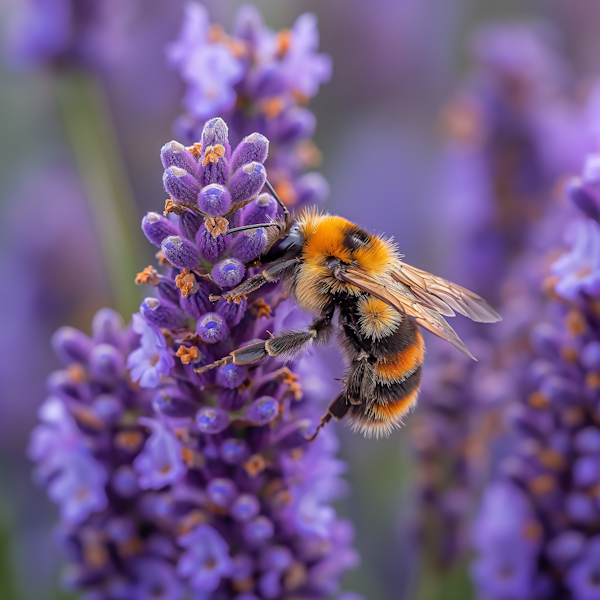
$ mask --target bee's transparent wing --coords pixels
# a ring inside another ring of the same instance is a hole
[[[421,326],[438,336],[450,342],[471,358],[475,359],[453,329],[443,317],[455,315],[455,311],[479,322],[494,322],[500,320],[500,316],[481,298],[466,289],[398,261],[393,270],[382,279],[377,281],[361,270],[353,266],[346,266],[336,270],[335,276],[379,298],[401,312],[411,317]]]

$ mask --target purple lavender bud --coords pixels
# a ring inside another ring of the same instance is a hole
[[[582,493],[572,493],[567,496],[565,503],[565,509],[568,516],[574,523],[585,525],[593,523],[597,520],[598,516],[597,510],[592,499],[589,495]]]
[[[243,535],[246,542],[252,546],[259,546],[263,544],[268,540],[271,539],[274,533],[274,525],[266,516],[260,516],[245,524],[243,531]]]
[[[279,413],[279,404],[276,399],[269,396],[263,396],[250,405],[245,414],[245,418],[251,422],[259,425],[263,425],[268,423],[275,419]]]
[[[99,344],[93,348],[89,358],[90,372],[93,378],[102,383],[110,384],[116,382],[121,378],[124,365],[124,358],[121,352],[113,346],[108,344]]]
[[[148,297],[142,303],[140,307],[140,312],[147,321],[161,328],[176,329],[183,327],[185,323],[185,319],[180,309],[173,305],[157,298]]]
[[[52,337],[52,346],[59,359],[66,365],[77,363],[86,364],[88,361],[93,348],[92,340],[86,335],[80,331],[74,328],[65,326],[58,329]]]
[[[224,410],[232,412],[236,411],[243,407],[248,401],[248,393],[244,392],[240,393],[235,387],[234,389],[228,388],[222,388],[218,395],[218,402],[220,407]]]
[[[276,570],[274,571],[281,572],[285,571],[293,564],[294,558],[290,549],[284,546],[271,546],[264,551],[261,555],[259,563],[261,569],[265,571]]]
[[[223,288],[234,287],[243,279],[246,270],[244,265],[238,260],[234,258],[229,258],[221,261],[214,265],[211,274],[216,284]]]
[[[318,204],[324,201],[329,194],[329,185],[324,177],[320,173],[312,172],[304,175],[297,180],[296,184],[297,202],[301,205],[307,205]]]
[[[222,367],[217,371],[216,380],[218,384],[226,388],[234,389],[241,385],[246,380],[247,374],[247,367],[231,364],[230,364]]]
[[[202,188],[202,189],[198,197],[199,208],[206,214],[214,216],[221,216],[225,215],[231,206],[231,196],[229,191],[223,185],[217,184],[211,184]]]
[[[238,464],[247,459],[250,454],[250,450],[246,441],[242,439],[234,438],[228,438],[221,443],[219,450],[221,459],[226,463],[232,465]]]
[[[102,394],[95,398],[93,406],[94,412],[105,424],[112,425],[118,422],[123,412],[123,407],[121,402],[117,396],[106,394]]]
[[[542,323],[534,327],[531,334],[531,342],[536,352],[542,356],[550,360],[554,360],[560,358],[560,351],[563,340],[560,331],[554,326],[547,323]]]
[[[222,316],[230,327],[233,327],[239,324],[244,316],[247,306],[247,299],[245,298],[238,303],[234,302],[229,302],[223,299],[218,301],[215,305],[216,312]]]
[[[207,120],[202,131],[202,147],[205,148],[209,146],[221,145],[225,146],[229,144],[228,137],[228,126],[222,118],[218,117]]]
[[[303,139],[312,137],[316,127],[316,119],[314,115],[310,110],[302,108],[294,108],[284,114],[281,120],[280,139],[280,143],[291,144]]]
[[[263,98],[280,96],[285,90],[286,82],[283,71],[279,65],[274,63],[263,66],[251,81],[251,93],[258,98]]]
[[[109,308],[103,308],[96,313],[92,321],[92,335],[93,339],[96,344],[110,344],[118,348],[122,348],[124,341],[124,325],[122,317],[115,311]]]
[[[177,167],[170,167],[165,170],[163,177],[163,184],[165,189],[174,200],[185,204],[192,205],[196,204],[201,187],[199,181],[190,173],[184,169]]]
[[[201,433],[210,434],[217,434],[225,430],[229,424],[229,417],[226,412],[218,408],[209,407],[203,407],[196,413],[196,423]]]
[[[231,244],[231,236],[225,235],[220,235],[215,238],[208,230],[204,222],[196,234],[195,242],[201,256],[210,263],[215,263]]]
[[[198,213],[187,209],[180,217],[179,226],[182,235],[193,242],[198,231],[204,222],[204,217]]]
[[[225,478],[217,478],[210,481],[207,487],[207,494],[210,500],[214,505],[225,508],[230,505],[237,495],[237,488],[232,480]]]
[[[586,427],[577,433],[574,439],[574,446],[577,452],[584,454],[600,454],[600,431],[595,427]]]
[[[569,565],[581,555],[585,546],[585,537],[581,532],[567,530],[562,532],[555,538],[549,542],[547,550],[547,555],[553,563],[555,567],[561,569]]]
[[[260,575],[258,582],[258,589],[263,597],[269,600],[273,600],[281,597],[282,588],[281,583],[282,574],[274,570],[270,570]]]
[[[243,263],[247,263],[252,261],[259,257],[265,250],[267,243],[267,234],[265,228],[259,228],[241,232],[235,241],[232,250],[232,255]]]
[[[220,341],[228,335],[229,329],[224,319],[218,313],[206,313],[197,323],[196,332],[205,343],[215,343]]]
[[[600,342],[596,341],[591,341],[586,345],[581,353],[581,364],[588,369],[593,371],[600,372]]]
[[[167,277],[159,276],[159,283],[157,287],[158,296],[162,299],[167,301],[176,306],[179,304],[182,297],[179,289],[173,280]]]
[[[243,165],[254,162],[264,163],[268,155],[269,143],[268,139],[259,133],[253,133],[244,138],[234,151],[231,161],[231,168],[234,172]]]
[[[133,498],[139,491],[139,487],[137,481],[137,475],[132,468],[127,465],[123,465],[116,470],[111,480],[112,486],[116,494],[124,498]]]
[[[587,157],[584,168],[581,180],[574,180],[570,182],[568,189],[568,194],[572,202],[586,215],[590,218],[600,222],[600,154],[592,154]]]
[[[231,506],[229,511],[234,520],[240,522],[247,522],[255,518],[260,513],[260,503],[256,496],[248,494],[240,494]]]
[[[73,378],[71,374],[68,370],[60,370],[51,373],[47,379],[47,386],[48,390],[51,395],[64,395],[79,399],[80,394],[79,385]]]
[[[168,262],[179,268],[186,269],[195,269],[200,263],[200,256],[195,246],[185,238],[178,236],[169,236],[163,240],[161,247],[163,253]]]
[[[597,457],[583,456],[574,461],[572,468],[572,472],[574,483],[579,487],[587,487],[596,484],[600,479],[600,461]]]
[[[191,399],[186,396],[175,386],[170,386],[160,390],[154,398],[153,406],[156,412],[164,414],[170,417],[180,418],[192,416],[195,412],[197,407]]]
[[[574,383],[562,377],[556,376],[550,376],[543,381],[540,387],[540,391],[553,402],[560,403],[576,402],[579,398],[579,389]]]
[[[149,241],[160,249],[162,240],[169,236],[178,235],[177,229],[173,223],[161,215],[155,212],[148,212],[142,221],[142,230]]]
[[[258,194],[264,186],[266,179],[266,171],[263,165],[258,162],[252,162],[241,167],[233,174],[229,182],[229,187],[231,194],[232,203],[234,204],[248,200],[252,198]]]
[[[245,225],[267,223],[277,214],[278,204],[270,193],[262,193],[252,202],[242,209],[242,220]]]
[[[201,319],[204,314],[212,310],[212,304],[209,299],[210,292],[209,287],[205,282],[201,281],[199,282],[199,290],[195,293],[189,295],[180,299],[180,305],[185,312],[197,320]]]
[[[187,148],[177,141],[170,141],[161,148],[161,162],[164,169],[174,166],[185,170],[193,175],[196,175],[198,168],[198,164],[194,156]]]

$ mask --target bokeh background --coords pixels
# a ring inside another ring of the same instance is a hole
[[[50,347],[50,335],[62,324],[87,330],[94,311],[107,304],[132,313],[140,299],[131,283],[135,273],[151,261],[153,252],[137,231],[141,216],[164,202],[158,149],[173,136],[173,122],[180,113],[184,86],[178,74],[166,66],[164,47],[177,36],[184,4],[179,0],[122,0],[123,47],[113,48],[119,57],[84,75],[67,74],[58,66],[27,61],[27,53],[15,48],[15,26],[26,0],[2,0],[0,6],[3,57],[0,80],[0,599],[51,600],[66,597],[59,592],[60,557],[52,532],[57,512],[33,481],[26,453],[27,440],[45,393],[45,378],[57,364]],[[566,74],[563,84],[573,103],[582,99],[600,72],[600,5],[594,0],[443,0],[327,0],[256,0],[269,26],[277,29],[288,26],[307,10],[318,15],[321,50],[333,58],[333,76],[310,104],[319,121],[314,141],[324,157],[319,169],[331,186],[325,207],[370,230],[393,235],[410,263],[460,280],[464,250],[456,240],[474,217],[474,203],[461,195],[461,183],[448,176],[449,163],[463,160],[448,138],[447,108],[476,68],[472,40],[484,24],[510,22],[541,30]],[[417,542],[414,487],[420,476],[408,427],[385,440],[365,440],[336,424],[342,438],[341,457],[348,462],[348,494],[336,507],[356,524],[356,546],[362,557],[361,566],[348,574],[343,584],[372,600],[463,600],[473,596],[461,561],[431,585],[432,577]],[[205,0],[213,21],[229,26],[241,1]],[[587,141],[574,138],[564,173],[579,169]],[[488,278],[464,281],[483,294],[491,286]],[[102,198],[117,198],[117,214],[102,208]],[[37,26],[51,30],[53,8]],[[505,239],[512,244],[515,222],[509,221]],[[127,292],[114,294],[117,281],[127,281]],[[102,240],[115,240],[111,255]],[[123,261],[117,274],[112,267],[120,255]],[[571,122],[556,120],[551,124],[568,128]]]

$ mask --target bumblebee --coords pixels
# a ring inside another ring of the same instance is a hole
[[[416,403],[420,387],[425,348],[419,326],[450,342],[467,355],[474,358],[444,317],[459,313],[477,322],[495,322],[502,319],[481,297],[462,287],[406,264],[392,240],[370,234],[348,220],[308,209],[294,222],[285,208],[285,221],[261,225],[270,226],[267,250],[262,258],[263,270],[222,296],[211,296],[211,300],[238,301],[267,283],[282,280],[286,292],[305,311],[316,315],[307,329],[283,332],[268,339],[239,349],[213,364],[197,369],[198,373],[227,364],[250,365],[269,357],[290,360],[313,345],[327,343],[334,332],[336,313],[339,321],[338,339],[348,364],[341,393],[332,401],[311,440],[330,419],[348,418],[353,430],[368,436],[386,436],[402,424],[402,419]]]

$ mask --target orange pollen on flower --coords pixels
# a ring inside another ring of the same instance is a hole
[[[198,291],[199,286],[193,273],[191,273],[188,269],[184,269],[182,273],[178,274],[175,278],[175,282],[181,293],[184,298]]]
[[[253,304],[251,310],[251,314],[258,319],[265,317],[269,318],[272,314],[272,309],[270,305],[265,302],[262,298],[258,298]]]
[[[547,407],[549,403],[547,397],[538,391],[531,393],[528,397],[528,404],[534,408],[541,409]]]
[[[202,144],[199,142],[197,142],[187,148],[196,158],[200,158],[200,157],[202,153]]]
[[[104,427],[103,421],[88,407],[81,405],[73,405],[69,407],[69,411],[78,423],[99,430]]]
[[[299,448],[294,449],[289,452],[290,456],[293,460],[298,461],[302,458],[303,454],[303,450]]]
[[[588,266],[581,269],[576,272],[576,278],[581,279],[585,277],[591,273],[592,271],[591,267]]]
[[[141,553],[143,549],[143,543],[139,538],[135,537],[119,544],[117,548],[120,555],[126,557],[133,556],[137,555]]]
[[[170,472],[171,470],[171,465],[169,464],[164,464],[159,470],[160,473],[162,474],[166,474]]]
[[[539,475],[532,480],[529,486],[532,493],[536,495],[544,495],[548,493],[553,490],[556,486],[555,480],[549,475]]]
[[[267,99],[263,101],[262,106],[263,112],[268,119],[273,119],[280,115],[284,107],[284,103],[282,98],[278,97],[273,97]]]
[[[212,558],[207,560],[204,563],[204,567],[209,570],[211,570],[215,568],[216,564],[216,560]]]
[[[559,279],[557,276],[547,276],[542,283],[542,291],[546,294],[552,299],[558,299],[558,296],[555,291],[555,285],[558,283]]]
[[[160,281],[158,272],[156,270],[151,264],[142,271],[137,274],[135,280],[135,285],[148,285],[153,287],[158,286]]]
[[[539,458],[540,462],[544,467],[555,470],[561,469],[565,463],[564,459],[562,455],[556,451],[552,450],[544,450],[540,453]]]
[[[284,29],[279,31],[276,38],[276,55],[279,59],[283,58],[290,48],[292,35],[291,31],[288,29]]]
[[[309,101],[310,101],[310,97],[297,90],[292,90],[292,94],[297,103],[297,104],[305,106],[308,105]]]
[[[89,495],[89,490],[87,487],[83,487],[79,489],[75,495],[78,500],[82,500],[86,499]]]
[[[170,265],[170,264],[166,259],[164,255],[160,249],[155,255],[155,257],[158,261],[159,266]]]
[[[72,364],[67,367],[67,371],[69,375],[74,383],[83,383],[86,379],[86,375],[85,370],[82,365],[78,364]]]
[[[175,355],[178,356],[183,364],[198,363],[202,359],[202,355],[196,346],[192,346],[189,348],[183,345],[180,345]]]
[[[224,30],[223,26],[217,23],[215,23],[210,25],[208,35],[208,40],[212,43],[222,43],[227,39],[227,35]]]
[[[250,477],[254,477],[264,471],[266,467],[266,463],[263,457],[259,454],[255,454],[248,459],[243,465],[244,468]]]
[[[207,166],[211,161],[213,164],[217,164],[220,158],[224,157],[225,153],[225,148],[222,144],[218,144],[213,146],[208,146],[205,151],[203,160],[202,161],[202,166]]]
[[[178,525],[177,530],[177,534],[180,535],[187,533],[196,527],[197,525],[205,523],[207,520],[205,513],[201,511],[197,510],[193,510],[184,517]]]
[[[526,523],[523,529],[523,533],[526,539],[534,541],[541,539],[542,535],[542,529],[539,523],[533,521],[529,521],[531,522]]]
[[[180,216],[184,214],[186,209],[173,201],[173,200],[169,198],[165,200],[165,208],[163,212],[163,216],[167,217],[169,213],[173,213]]]
[[[285,574],[283,579],[284,587],[288,590],[293,591],[303,586],[307,580],[307,574],[306,567],[304,564],[297,562],[290,567]]]
[[[322,153],[311,140],[304,140],[299,142],[296,149],[296,154],[300,163],[308,167],[318,167],[322,162]]]
[[[297,194],[292,184],[287,180],[282,180],[274,186],[275,190],[279,197],[286,206],[292,206],[298,202]]]
[[[115,437],[115,445],[120,448],[127,451],[132,452],[136,451],[141,445],[143,441],[143,437],[141,433],[137,431],[133,431],[122,431],[118,433]]]
[[[585,332],[586,328],[586,324],[585,319],[581,311],[575,309],[570,311],[567,315],[566,320],[566,324],[570,332],[575,336],[581,335]]]
[[[482,138],[481,116],[475,104],[465,98],[457,98],[444,107],[440,116],[440,121],[443,132],[450,138],[464,142],[471,143],[476,143]]]
[[[252,591],[254,588],[254,582],[252,578],[245,579],[237,579],[231,581],[231,585],[234,591],[240,593]]]
[[[158,363],[159,359],[159,355],[157,354],[155,354],[150,357],[149,362],[151,366],[155,366]]]
[[[228,220],[222,217],[212,217],[212,216],[205,219],[205,224],[206,228],[213,237],[216,238],[220,235],[224,235],[227,231],[228,226],[229,224]]]
[[[564,410],[562,416],[562,422],[568,426],[576,426],[582,424],[585,416],[583,410],[577,407],[570,407]]]
[[[567,362],[573,363],[573,364],[577,363],[578,358],[578,354],[576,349],[572,347],[566,347],[561,350],[561,355],[563,359]]]
[[[84,546],[84,559],[87,564],[91,566],[99,568],[107,564],[108,560],[108,554],[105,547],[99,544],[92,544]]]
[[[586,375],[586,385],[591,388],[596,390],[600,388],[600,373],[591,372]]]

